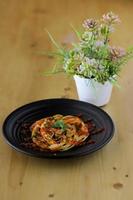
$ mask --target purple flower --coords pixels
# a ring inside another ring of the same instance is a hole
[[[119,17],[117,16],[119,15],[115,15],[113,12],[109,12],[109,13],[103,15],[102,17],[102,21],[103,21],[108,24],[110,24],[119,23],[120,21]]]
[[[104,45],[104,41],[100,40],[102,41],[98,40],[95,42],[95,46],[98,47],[103,47]]]
[[[124,57],[126,54],[125,50],[123,48],[117,47],[110,47],[110,55],[112,60],[116,60],[116,59]]]
[[[109,32],[114,32],[114,30],[115,30],[113,26],[110,26],[109,28]]]
[[[93,19],[86,19],[83,23],[83,27],[87,29],[92,29],[96,28],[97,24],[97,21]]]

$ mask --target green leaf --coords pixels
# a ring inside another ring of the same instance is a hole
[[[41,56],[54,57],[59,56],[63,56],[62,53],[58,52],[50,52],[42,51],[38,51],[37,54]]]
[[[78,31],[76,29],[73,25],[74,24],[70,24],[71,27],[75,33],[79,40],[80,38],[81,40],[81,33]]]
[[[105,26],[101,28],[101,32],[104,36],[106,33],[106,26]]]
[[[44,73],[45,76],[49,76],[53,74],[63,73],[65,71],[62,69],[58,69],[54,70],[45,72]]]
[[[110,82],[118,88],[121,89],[121,86],[118,84],[116,79],[111,78],[110,81]]]
[[[59,52],[64,53],[64,51],[56,42],[53,37],[47,29],[44,30],[47,32],[47,33],[52,42],[56,47],[59,51]]]
[[[63,120],[57,120],[53,126],[51,127],[56,128],[61,128],[64,132],[66,130],[67,126],[68,125],[64,124]]]

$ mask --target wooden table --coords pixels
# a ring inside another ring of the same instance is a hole
[[[132,44],[133,28],[132,24],[133,16],[133,1],[120,0],[104,1],[95,0],[91,1],[83,0],[23,0],[5,0],[0,2],[0,99],[0,108],[1,106],[0,118],[1,126],[6,116],[14,109],[26,103],[41,99],[56,97],[77,98],[76,90],[73,79],[61,74],[53,76],[45,77],[42,72],[49,69],[56,61],[50,57],[45,57],[39,54],[40,51],[52,51],[54,48],[44,30],[45,28],[49,30],[58,42],[62,43],[68,43],[74,40],[74,36],[69,25],[71,23],[78,28],[83,19],[91,17],[99,18],[103,13],[111,10],[119,14],[123,23],[119,25],[117,32],[112,35],[112,43],[126,47]],[[116,131],[115,136],[109,144],[101,150],[89,156],[76,159],[56,160],[40,159],[32,158],[17,152],[9,147],[0,135],[0,200],[37,200],[46,200],[50,199],[59,200],[133,200],[133,116],[133,80],[132,76],[133,72],[133,62],[130,61],[123,69],[119,81],[122,87],[121,89],[114,88],[112,98],[109,104],[104,108],[112,117],[116,125]]]

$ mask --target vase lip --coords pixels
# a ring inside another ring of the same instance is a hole
[[[83,79],[88,79],[86,80],[90,79],[88,80],[93,80],[93,78],[90,78],[82,77],[79,75],[75,74],[74,77],[77,77]]]
[[[110,83],[112,86],[112,84],[108,79],[104,84],[100,83],[92,78],[87,78],[79,76],[81,75],[76,75],[76,73],[73,77],[75,78],[73,79],[78,79],[76,78],[80,79],[88,81],[86,80],[91,81],[92,81],[103,85],[107,83]]]

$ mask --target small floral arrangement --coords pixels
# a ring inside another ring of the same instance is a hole
[[[58,49],[57,55],[60,56],[60,64],[58,64],[58,67],[54,68],[53,73],[61,72],[63,71],[71,75],[77,75],[81,77],[92,79],[98,82],[103,84],[107,81],[114,83],[116,82],[118,74],[121,70],[121,66],[126,63],[129,59],[133,57],[133,48],[126,50],[122,48],[113,46],[110,45],[110,41],[109,36],[114,30],[115,24],[120,23],[119,17],[111,12],[103,15],[100,20],[88,19],[83,22],[83,30],[81,33],[74,29],[77,35],[79,40],[77,43],[73,43],[71,49],[66,49],[59,47],[50,34],[49,35],[51,39]]]

